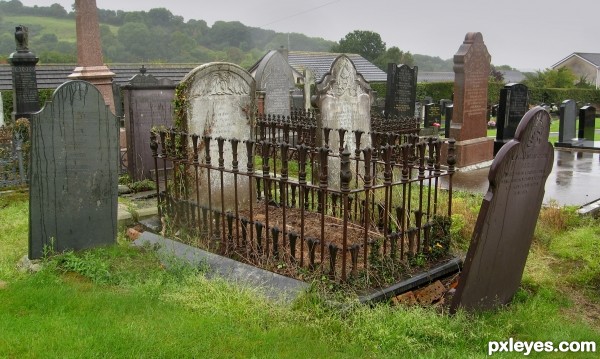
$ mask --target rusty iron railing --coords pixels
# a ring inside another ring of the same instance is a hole
[[[187,241],[212,251],[284,274],[294,275],[301,271],[318,271],[338,280],[345,281],[368,269],[371,261],[377,258],[387,258],[400,262],[418,257],[433,258],[435,254],[448,253],[452,194],[452,176],[454,172],[454,141],[446,141],[437,137],[421,138],[413,133],[370,133],[371,147],[359,148],[368,134],[353,132],[358,147],[352,152],[343,146],[345,136],[351,135],[342,130],[323,129],[324,145],[314,146],[316,128],[304,124],[295,128],[284,120],[267,117],[259,120],[258,136],[245,140],[204,137],[171,130],[161,130],[151,134],[151,148],[155,163],[159,213],[163,222],[181,237],[187,232]],[[329,148],[328,139],[334,133],[340,136],[340,149]],[[447,164],[442,164],[440,158],[442,146],[448,146]],[[447,177],[449,191],[441,188],[441,177]]]

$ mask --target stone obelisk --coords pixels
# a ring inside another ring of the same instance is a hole
[[[97,11],[96,0],[75,0],[78,65],[68,78],[85,80],[95,85],[99,90],[112,111],[115,112],[112,84],[112,80],[115,75],[103,62],[99,24]]]

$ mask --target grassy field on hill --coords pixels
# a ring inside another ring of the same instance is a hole
[[[341,293],[326,293],[316,283],[313,290],[289,306],[268,301],[257,291],[206,278],[204,271],[187,267],[173,259],[167,268],[161,264],[152,250],[133,248],[121,233],[117,246],[51,256],[43,261],[43,269],[35,274],[18,272],[15,265],[27,251],[28,209],[27,192],[0,194],[0,338],[0,357],[185,357],[226,358],[392,358],[396,357],[455,358],[487,357],[488,341],[551,341],[557,345],[562,341],[593,341],[600,344],[600,243],[600,220],[578,217],[572,208],[545,207],[540,217],[521,288],[511,305],[495,311],[474,315],[461,312],[451,317],[443,308],[397,307],[380,305],[373,308],[359,304]],[[464,236],[482,198],[457,192],[455,203],[455,236]],[[577,358],[597,357],[597,353],[576,353]],[[467,239],[456,238],[458,245],[464,249]],[[501,357],[515,357],[515,353],[504,353]]]
[[[61,19],[48,17],[32,16],[3,15],[3,23],[6,24],[8,23],[16,25],[21,24],[29,27],[30,39],[38,39],[47,34],[55,34],[60,42],[61,41],[76,43],[76,38],[75,19]],[[118,27],[116,26],[108,25],[112,33],[116,35],[118,31]]]

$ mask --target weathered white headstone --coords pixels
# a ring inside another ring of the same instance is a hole
[[[180,90],[186,101],[187,117],[185,125],[188,133],[212,137],[210,144],[211,165],[218,165],[219,153],[216,138],[237,139],[241,141],[253,139],[252,117],[255,110],[255,81],[247,71],[237,65],[229,63],[209,63],[196,68],[186,75],[179,86]],[[225,210],[234,209],[235,201],[232,189],[236,187],[234,174],[225,172],[223,189],[225,194],[224,203]],[[246,176],[237,176],[238,200],[242,204],[249,200],[248,181]],[[230,142],[224,144],[224,151],[223,155],[225,168],[232,168],[233,155]],[[221,186],[219,171],[211,171],[210,185],[213,193],[219,193]],[[204,205],[208,204],[206,176],[201,174],[201,201]],[[238,147],[238,153],[243,154],[238,157],[240,171],[246,171],[247,159],[241,143]],[[216,209],[221,209],[220,196],[213,196],[211,204]],[[204,152],[199,154],[203,158]]]
[[[352,156],[356,147],[354,131],[363,131],[360,147],[370,146],[370,110],[372,99],[372,91],[370,85],[356,69],[352,61],[345,55],[339,55],[332,64],[330,72],[326,73],[321,82],[317,84],[317,103],[321,113],[320,129],[327,127],[333,129],[329,139],[329,147],[337,154],[340,144],[337,129],[345,129],[344,147],[348,147]],[[331,183],[335,185],[335,180],[339,181],[339,160],[329,161],[329,176]]]
[[[261,61],[256,72],[256,86],[258,91],[264,94],[264,113],[267,114],[290,116],[290,107],[291,91],[295,89],[295,85],[292,70],[284,56],[278,51],[270,51]]]

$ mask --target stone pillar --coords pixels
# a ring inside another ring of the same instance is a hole
[[[115,75],[103,62],[99,24],[96,4],[96,0],[75,0],[76,18],[76,30],[77,42],[78,64],[69,78],[85,80],[95,85],[99,90],[106,102],[114,113],[115,109],[112,86],[112,80]]]
[[[36,73],[35,67],[39,59],[35,54],[29,51],[28,44],[28,28],[19,24],[15,29],[16,52],[11,53],[8,60],[12,67],[13,97],[13,104],[12,121],[23,117],[30,118],[32,114],[40,110]]]
[[[453,114],[450,131],[450,136],[456,140],[456,167],[460,168],[488,166],[493,158],[493,139],[487,137],[487,123],[486,119],[488,95],[488,83],[491,57],[483,40],[482,34],[478,32],[467,33],[463,43],[454,56],[454,73],[455,71]]]

